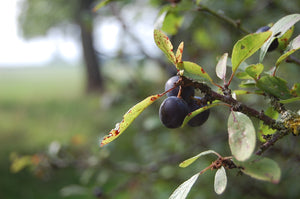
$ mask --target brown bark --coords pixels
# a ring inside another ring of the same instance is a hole
[[[80,4],[78,22],[79,25],[81,30],[81,37],[82,47],[85,65],[87,78],[86,81],[87,81],[86,88],[88,92],[98,92],[103,90],[104,89],[103,82],[103,78],[101,74],[99,62],[98,58],[97,58],[93,43],[94,43],[93,34],[93,19],[90,7],[91,6],[93,1],[91,0],[80,0]],[[88,20],[86,20],[85,16],[88,16]]]

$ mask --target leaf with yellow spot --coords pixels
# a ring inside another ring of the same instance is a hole
[[[173,46],[169,39],[167,35],[164,34],[161,30],[155,29],[154,32],[154,39],[156,44],[164,53],[169,60],[170,61],[175,65],[176,65],[176,59],[173,50]]]
[[[264,67],[264,65],[260,63],[256,64],[255,64],[248,66],[245,70],[245,72],[254,79],[258,79],[260,75],[263,71]]]
[[[155,101],[162,96],[164,95],[162,94],[156,94],[158,95],[153,95],[148,97],[131,108],[123,117],[122,121],[119,123],[117,123],[115,128],[111,130],[109,134],[103,138],[100,145],[101,147],[111,142],[121,135],[137,117],[138,116],[150,105]]]

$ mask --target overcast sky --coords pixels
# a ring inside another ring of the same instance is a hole
[[[49,36],[45,38],[38,38],[27,41],[27,40],[22,39],[18,33],[19,31],[17,25],[17,15],[19,11],[18,3],[23,0],[0,0],[0,23],[1,27],[0,38],[0,67],[26,65],[39,65],[45,63],[50,60],[56,50],[57,50],[66,61],[74,61],[74,59],[78,59],[80,53],[78,48],[75,42],[70,38],[66,38]]]
[[[19,10],[19,3],[23,0],[0,0],[0,23],[1,27],[0,36],[0,67],[28,66],[41,65],[45,64],[50,61],[57,54],[67,62],[75,62],[79,60],[81,56],[80,44],[73,38],[66,37],[61,34],[55,34],[55,31],[45,37],[41,37],[29,40],[25,40],[20,37],[19,31],[17,24],[17,18]],[[112,53],[118,50],[117,48],[121,45],[125,46],[128,51],[135,51],[135,46],[124,43],[120,44],[119,39],[124,36],[120,28],[118,21],[113,19],[108,19],[97,24],[95,35],[100,37],[95,37],[95,46],[101,46],[101,49],[108,53]],[[152,9],[142,13],[141,18],[139,22],[134,21],[134,24],[128,24],[137,37],[140,37],[146,49],[151,53],[156,51],[158,47],[155,47],[152,34],[153,34],[153,24],[157,13]],[[132,16],[126,14],[127,22],[132,22],[131,18],[134,18],[133,12],[126,12],[128,13],[132,13]]]

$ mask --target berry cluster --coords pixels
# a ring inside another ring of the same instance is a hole
[[[159,110],[159,116],[162,123],[164,125],[168,128],[177,128],[181,126],[183,122],[185,117],[190,113],[206,105],[200,103],[202,98],[195,96],[195,91],[194,87],[190,86],[178,87],[174,88],[176,83],[179,79],[179,76],[173,76],[166,82],[165,87],[165,91],[175,88],[167,93],[167,97],[162,103]],[[208,118],[210,113],[209,109],[200,113],[191,119],[187,124],[193,127],[202,125]],[[178,94],[180,90],[180,94]]]

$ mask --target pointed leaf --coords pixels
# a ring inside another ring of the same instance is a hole
[[[208,82],[212,82],[212,78],[205,72],[203,68],[195,63],[186,61],[184,61],[177,64],[177,68],[178,70],[182,70],[184,71],[183,76],[196,80],[201,81]]]
[[[300,20],[300,14],[292,14],[284,17],[279,20],[271,27],[269,31],[273,32],[271,36],[267,41],[262,47],[260,53],[260,57],[259,59],[261,63],[267,51],[273,40],[282,36],[296,23]]]
[[[206,155],[210,154],[214,154],[218,156],[219,158],[219,154],[212,150],[209,150],[202,152],[195,156],[184,161],[180,163],[179,167],[180,167],[184,168],[189,166],[190,165],[200,157]]]
[[[192,186],[193,186],[200,174],[198,173],[196,174],[179,186],[172,194],[169,198],[170,199],[185,199],[187,196]]]
[[[251,120],[250,120],[248,116],[242,113],[238,112],[231,112],[231,113],[228,120],[228,125],[229,143],[231,151],[233,155],[236,159],[240,161],[244,161],[248,159],[254,151],[256,142],[256,135],[254,127]]]
[[[227,179],[226,172],[223,166],[221,168],[217,170],[216,175],[215,173],[214,188],[215,192],[219,195],[223,193],[225,191],[227,184]]]
[[[200,113],[206,110],[219,105],[224,105],[220,103],[212,103],[214,104],[210,104],[205,106],[190,113],[186,116],[181,126],[182,127],[183,127],[194,117]]]
[[[184,42],[181,42],[177,49],[176,54],[176,62],[178,63],[182,62],[182,57],[184,45]]]
[[[231,61],[232,61],[232,70],[234,74],[235,72],[241,63],[256,52],[267,40],[271,35],[272,33],[269,31],[265,31],[267,32],[257,33],[253,33],[246,36],[240,40],[235,44],[233,49]]]
[[[111,130],[109,134],[103,138],[100,145],[101,147],[111,142],[121,135],[136,118],[139,115],[150,105],[156,100],[162,96],[163,95],[159,94],[157,95],[153,95],[148,97],[134,106],[123,116],[123,120],[119,123],[115,125],[117,126],[115,128]]]
[[[281,99],[288,99],[292,97],[288,87],[287,86],[287,82],[284,80],[278,77],[272,76],[264,76],[258,80],[256,86],[267,93],[272,95]]]
[[[294,39],[293,39],[288,47],[288,49],[284,54],[280,56],[276,63],[276,67],[278,67],[282,61],[283,61],[289,56],[296,51],[300,49],[300,35],[299,35]]]
[[[95,12],[106,5],[111,1],[113,0],[104,0],[102,1],[97,4],[96,5],[93,9],[93,12]]]
[[[262,158],[257,156],[252,156],[248,161],[242,162],[241,162],[234,160],[234,163],[238,166],[242,167],[243,168],[241,171],[246,174],[254,178],[259,180],[268,181],[274,183],[279,183],[281,175],[281,171],[280,168],[276,162],[268,158]]]
[[[294,97],[296,98],[292,98],[285,100],[280,100],[279,102],[283,104],[291,103],[295,102],[299,102],[300,101],[300,97]]]
[[[164,53],[169,60],[170,61],[175,65],[176,65],[176,59],[173,50],[173,46],[168,37],[160,30],[155,29],[154,32],[154,39],[156,44]]]
[[[218,77],[224,81],[225,81],[226,71],[227,63],[228,53],[224,53],[220,59],[219,60],[216,67],[216,73]]]
[[[242,72],[237,72],[235,76],[240,79],[250,80],[254,79],[246,72],[240,71]]]
[[[258,79],[259,75],[263,72],[264,66],[263,64],[259,63],[260,64],[251,65],[249,66],[245,69],[246,73],[254,79]]]

